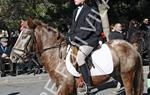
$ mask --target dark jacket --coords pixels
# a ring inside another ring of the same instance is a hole
[[[11,52],[11,47],[10,46],[6,47],[3,47],[1,43],[0,46],[0,58],[3,53],[4,53],[8,55],[9,56]]]
[[[143,23],[140,27],[140,29],[144,31],[148,31],[149,29],[148,30],[148,25]]]
[[[109,40],[118,39],[124,39],[124,37],[122,33],[115,31],[111,32],[110,32],[109,36]]]
[[[99,40],[100,38],[100,34],[102,31],[102,27],[101,23],[100,23],[97,21],[89,17],[88,14],[90,14],[99,18],[100,18],[100,17],[92,12],[90,7],[85,4],[84,6],[83,4],[83,7],[76,21],[75,20],[76,15],[78,8],[75,9],[73,13],[72,24],[71,29],[70,27],[70,31],[68,37],[69,39],[70,37],[70,40],[75,42],[80,45],[84,45],[84,43],[76,39],[75,37],[77,37],[84,41],[90,46],[96,47],[94,46],[98,45]],[[89,28],[92,29],[92,28],[88,22],[87,20],[86,22],[86,18],[90,19],[89,20],[96,29],[96,31],[92,31],[86,30],[81,29],[81,27]]]
[[[137,32],[140,30],[136,27],[132,27],[128,29],[127,34],[127,40],[129,43],[132,39],[132,36],[133,38],[136,33]]]

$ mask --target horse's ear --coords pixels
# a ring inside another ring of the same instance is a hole
[[[33,20],[30,16],[27,22],[27,23],[30,29],[31,27],[33,30],[34,26]]]

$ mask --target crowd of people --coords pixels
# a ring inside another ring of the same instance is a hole
[[[109,40],[116,39],[122,39],[130,42],[132,38],[133,33],[139,31],[145,31],[150,32],[150,23],[149,18],[144,18],[142,23],[139,22],[135,19],[130,20],[129,24],[128,22],[128,27],[125,27],[124,24],[118,22],[111,26],[110,30],[111,32],[109,34]]]
[[[144,65],[148,64],[148,48],[149,50],[148,43],[149,43],[148,38],[149,36],[147,35],[150,35],[150,23],[149,18],[144,18],[142,22],[140,23],[138,20],[134,19],[130,20],[126,25],[127,25],[126,27],[124,23],[120,23],[118,22],[112,25],[111,26],[109,36],[108,35],[109,40],[118,39],[122,39],[127,41],[133,45],[136,50],[137,48],[137,52],[138,50],[140,54],[141,54],[143,62]],[[144,36],[145,35],[147,36]]]

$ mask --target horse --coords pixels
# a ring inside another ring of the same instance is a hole
[[[65,38],[62,34],[55,29],[51,27],[47,27],[43,22],[29,19],[28,22],[28,28],[21,31],[21,33],[16,42],[14,46],[10,55],[11,60],[14,62],[20,62],[20,61],[25,59],[24,55],[26,55],[30,52],[24,52],[25,47],[26,48],[30,49],[34,47],[34,49],[39,56],[48,73],[52,80],[56,83],[56,87],[59,89],[57,93],[57,95],[69,95],[71,92],[76,94],[76,87],[74,87],[75,83],[73,82],[74,78],[74,76],[69,73],[66,69],[62,69],[65,71],[65,76],[57,72],[57,66],[60,65],[58,69],[66,68],[66,66],[64,62],[64,59],[66,59],[66,55],[67,45]],[[123,82],[124,88],[125,86],[125,91],[126,95],[142,95],[143,91],[143,71],[141,57],[139,53],[135,50],[131,44],[123,40],[113,40],[106,42],[106,44],[109,48],[111,52],[113,63],[113,72],[110,74],[95,76],[91,76],[93,84],[94,88],[95,87],[105,82],[111,78],[112,77],[121,82]],[[100,64],[102,64],[101,61]],[[27,44],[30,43],[32,44]]]

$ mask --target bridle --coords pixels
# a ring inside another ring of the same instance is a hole
[[[36,37],[34,31],[35,33],[34,29],[31,29],[29,34],[27,35],[31,35],[31,36],[27,43],[26,44],[24,49],[14,48],[13,46],[12,50],[16,50],[22,52],[24,53],[22,54],[29,54],[26,56],[32,56],[33,54],[37,54],[37,51],[36,53],[34,45],[36,42]],[[61,47],[64,45],[66,45],[65,40],[63,39],[61,40],[57,43],[54,45],[47,48],[44,48],[41,53],[41,54],[48,50],[54,49],[58,48],[59,50],[59,57],[62,58]],[[22,59],[24,59],[24,57],[15,52],[14,52],[16,56]],[[28,50],[28,46],[31,41],[32,46],[31,44],[31,50]]]
[[[32,29],[27,29],[31,31],[27,34],[30,35],[31,35],[31,36],[25,45],[25,48],[23,49],[21,49],[13,47],[12,50],[14,51],[23,52],[21,53],[25,54],[29,53],[29,55],[33,52],[27,49],[29,48],[27,48],[30,42],[33,41],[34,43],[34,33]],[[19,55],[17,52],[13,52],[16,56],[24,61],[24,56],[23,55]]]
[[[24,53],[28,53],[29,51],[27,47],[29,45],[30,41],[32,38],[31,36],[30,38],[25,46],[25,49],[14,48],[14,47],[11,49],[15,50],[20,51]]]

